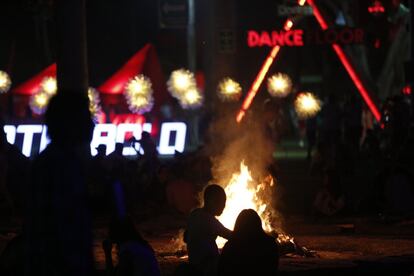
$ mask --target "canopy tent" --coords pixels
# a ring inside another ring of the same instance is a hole
[[[103,103],[106,104],[125,105],[122,95],[127,82],[136,75],[143,74],[151,80],[154,93],[154,111],[157,113],[162,105],[171,99],[167,92],[166,83],[155,48],[152,44],[148,43],[132,56],[126,63],[98,88],[98,90],[101,94]],[[56,77],[56,72],[57,68],[56,63],[54,63],[27,81],[21,84],[12,90],[12,93],[16,95],[27,96],[33,95],[39,91],[42,82],[45,77]]]
[[[14,88],[11,92],[18,95],[23,95],[30,96],[36,93],[37,93],[40,88],[42,81],[45,77],[56,77],[56,63],[53,63],[53,64],[49,66],[45,69],[27,81]]]
[[[123,93],[125,86],[130,79],[139,74],[143,74],[151,80],[154,93],[154,99],[156,111],[164,103],[169,100],[169,95],[167,92],[166,83],[157,54],[153,45],[148,43],[130,58],[126,63],[97,89],[103,94],[114,95],[119,95]]]

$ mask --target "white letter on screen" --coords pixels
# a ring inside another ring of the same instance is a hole
[[[175,153],[175,151],[182,152],[184,151],[186,132],[186,125],[181,122],[168,122],[161,125],[161,129],[160,140],[158,150],[160,154],[171,155]],[[176,136],[172,146],[169,145],[170,136],[172,132],[176,131]]]
[[[23,139],[22,152],[25,156],[30,157],[32,148],[33,138],[34,134],[37,133],[41,133],[42,131],[42,125],[19,125],[17,128],[17,133],[22,133],[24,134]]]
[[[113,151],[114,151],[115,147],[116,129],[116,125],[112,124],[97,124],[94,129],[93,138],[91,144],[91,153],[94,157],[97,153],[96,147],[101,144],[106,145],[107,149],[106,148],[106,153],[107,155]],[[106,133],[106,136],[102,136],[102,133]]]
[[[41,153],[47,146],[51,141],[48,136],[47,133],[47,126],[45,125],[43,125],[43,129],[41,139],[39,150],[39,153]]]
[[[8,143],[13,144],[15,143],[16,133],[16,127],[12,125],[5,125],[3,129],[6,134],[6,138],[8,142]]]

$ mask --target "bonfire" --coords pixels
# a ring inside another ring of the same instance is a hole
[[[275,185],[273,177],[269,175],[260,180],[254,180],[250,171],[243,161],[240,164],[240,171],[233,173],[228,183],[224,187],[227,197],[226,206],[222,213],[217,219],[227,228],[233,230],[236,219],[240,212],[244,209],[252,209],[256,211],[262,220],[262,227],[267,233],[275,238],[279,245],[279,251],[281,255],[288,254],[295,254],[303,256],[313,256],[313,253],[304,247],[299,246],[292,236],[288,235],[282,230],[280,217],[274,209],[272,205],[272,196]],[[182,236],[174,240],[180,250],[175,253],[182,254],[183,245]],[[219,236],[216,241],[219,248],[222,248],[227,241]]]

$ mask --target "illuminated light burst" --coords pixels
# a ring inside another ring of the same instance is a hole
[[[291,92],[292,86],[292,82],[287,74],[279,73],[268,78],[267,85],[268,90],[271,95],[275,97],[285,97]]]
[[[52,77],[46,77],[42,80],[41,85],[41,91],[51,96],[55,95],[57,91],[57,83],[56,78]]]
[[[195,87],[196,87],[196,83],[195,78],[193,73],[185,69],[180,69],[172,72],[168,81],[167,84],[168,91],[172,94],[171,95],[179,100],[182,98],[184,94],[187,94],[187,91]]]
[[[150,79],[141,74],[135,77],[128,81],[124,92],[130,111],[134,113],[143,114],[151,110],[153,106],[153,98],[152,93],[153,95],[152,85]]]
[[[101,112],[100,99],[98,91],[94,88],[93,87],[89,87],[88,90],[89,108],[89,109],[94,120],[97,121],[99,113]]]
[[[315,116],[321,109],[321,101],[313,94],[309,92],[303,92],[299,94],[295,100],[294,104],[296,112],[299,118],[304,119],[310,118]]]
[[[29,105],[33,113],[40,115],[45,113],[43,112],[45,112],[49,102],[51,96],[45,92],[42,92],[42,91],[35,94],[31,97]]]
[[[203,96],[199,89],[195,88],[197,87],[192,87],[182,94],[182,96],[178,99],[179,101],[180,106],[185,109],[193,109],[197,108],[201,106],[203,102]]]
[[[153,106],[153,100],[152,96],[144,96],[137,94],[130,96],[127,97],[127,102],[129,106],[130,111],[134,113],[141,114],[151,111],[151,110]]]
[[[218,88],[218,95],[221,100],[226,101],[236,101],[240,99],[242,90],[240,84],[230,78],[225,78],[219,83]]]
[[[271,232],[274,228],[272,225],[272,213],[269,206],[259,195],[274,185],[273,177],[269,176],[261,183],[257,185],[254,183],[250,172],[247,166],[242,161],[240,165],[240,172],[234,173],[225,189],[227,197],[226,206],[222,214],[217,218],[223,225],[229,229],[233,229],[238,215],[244,209],[252,209],[256,211],[262,220],[263,229],[267,232]],[[220,237],[215,240],[220,248],[222,248],[227,240]]]
[[[6,72],[2,71],[0,71],[0,93],[7,93],[10,88],[11,84],[11,80],[9,76]]]

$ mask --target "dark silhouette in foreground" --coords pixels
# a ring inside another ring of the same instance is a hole
[[[218,275],[276,275],[278,270],[279,255],[278,254],[278,246],[274,238],[268,235],[263,231],[261,219],[255,211],[251,209],[246,209],[241,212],[237,218],[232,236],[225,245],[220,256],[218,266]]]
[[[157,276],[161,275],[158,263],[155,257],[154,251],[147,241],[144,239],[136,229],[132,221],[128,216],[124,219],[117,219],[112,221],[109,230],[109,240],[104,240],[103,245],[105,255],[107,271],[109,275],[124,276],[136,276],[140,275],[151,276]],[[116,244],[118,248],[118,265],[114,269],[112,259],[112,244]]]
[[[31,180],[28,193],[28,205],[25,221],[24,232],[26,240],[26,275],[71,275],[75,276],[91,275],[93,271],[91,219],[88,204],[86,181],[86,170],[90,157],[90,143],[94,127],[89,110],[87,97],[78,93],[73,93],[66,91],[61,91],[50,100],[45,119],[51,143],[34,161]]]

